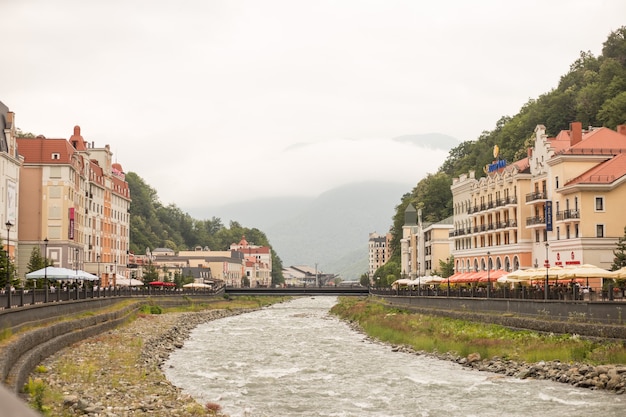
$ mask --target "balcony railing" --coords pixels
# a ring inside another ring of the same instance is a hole
[[[526,224],[527,226],[538,225],[545,225],[545,218],[542,216],[535,216],[533,217],[528,217],[526,220]]]
[[[543,200],[547,199],[546,193],[544,192],[535,192],[527,194],[526,195],[526,201],[527,203],[533,201],[539,200]]]
[[[573,210],[571,209],[569,210],[559,211],[556,213],[556,217],[557,221],[569,220],[573,219],[575,220],[580,219],[580,211],[576,209],[577,210]]]

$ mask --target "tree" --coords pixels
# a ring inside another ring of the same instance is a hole
[[[455,257],[451,256],[446,260],[448,261],[439,260],[440,276],[443,278],[447,278],[452,275],[454,274],[454,258]]]
[[[3,250],[0,251],[0,288],[4,290],[7,286],[7,275],[9,278],[10,286],[17,287],[20,282],[16,277],[16,273],[15,266],[10,257],[7,259],[8,255],[6,250],[3,246]],[[7,271],[7,265],[8,267],[8,274]]]
[[[624,229],[624,236],[620,237],[616,245],[616,248],[613,253],[615,257],[612,265],[611,266],[611,270],[614,271],[626,266],[626,226]]]
[[[48,266],[54,265],[50,259],[44,259],[41,254],[39,246],[34,246],[31,253],[27,267],[27,273],[39,270],[44,268]],[[27,280],[25,288],[34,288],[35,280]]]
[[[360,276],[359,283],[363,286],[368,287],[371,285],[370,280],[368,273],[364,273]]]

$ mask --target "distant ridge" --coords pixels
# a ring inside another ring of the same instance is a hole
[[[413,145],[439,150],[445,150],[447,151],[459,145],[460,144],[459,140],[454,137],[448,135],[437,133],[431,133],[427,134],[405,135],[393,138],[392,140],[398,142],[415,144]]]
[[[402,196],[414,186],[411,182],[383,182],[369,181],[350,184],[332,189],[315,198],[287,197],[258,199],[216,207],[196,209],[192,215],[207,218],[206,213],[219,218],[226,224],[230,220],[235,220],[244,227],[257,228],[263,231],[285,266],[294,265],[306,265],[313,266],[317,263],[321,272],[340,274],[343,279],[358,279],[361,274],[367,272],[368,264],[368,237],[371,232],[383,234],[390,230],[393,220],[394,209],[401,201]]]

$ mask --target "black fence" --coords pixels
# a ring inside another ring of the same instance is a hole
[[[624,289],[610,287],[606,289],[589,287],[582,287],[578,285],[553,285],[549,286],[547,294],[542,286],[519,286],[512,288],[508,286],[500,286],[489,289],[485,286],[464,286],[452,285],[448,288],[445,284],[423,287],[408,287],[404,288],[374,287],[370,288],[370,293],[384,296],[388,295],[405,296],[484,298],[526,300],[546,300],[579,301],[626,301]]]
[[[9,309],[32,305],[73,301],[112,297],[130,297],[134,296],[141,297],[167,295],[212,295],[222,290],[222,287],[216,288],[184,288],[182,289],[166,287],[111,287],[99,288],[84,286],[67,286],[62,288],[44,289],[17,289],[9,291],[5,290],[0,290],[0,309]]]

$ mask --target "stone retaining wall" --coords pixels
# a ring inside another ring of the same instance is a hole
[[[123,323],[142,306],[146,304],[156,304],[162,307],[169,307],[189,304],[193,302],[214,302],[219,299],[215,297],[207,297],[200,299],[184,297],[160,297],[156,298],[142,298],[122,309],[110,312],[105,312],[98,314],[96,310],[93,315],[72,320],[61,321],[47,325],[44,323],[59,320],[59,316],[84,312],[91,312],[98,308],[109,307],[116,303],[129,301],[127,299],[113,298],[112,302],[103,299],[104,303],[95,306],[93,301],[36,306],[20,311],[14,311],[12,317],[17,324],[9,328],[22,330],[27,326],[37,325],[42,326],[33,330],[20,333],[18,337],[3,348],[0,358],[0,376],[7,386],[16,393],[20,391],[33,369],[47,357],[68,346],[79,341],[107,331]],[[47,319],[42,315],[47,311]]]

